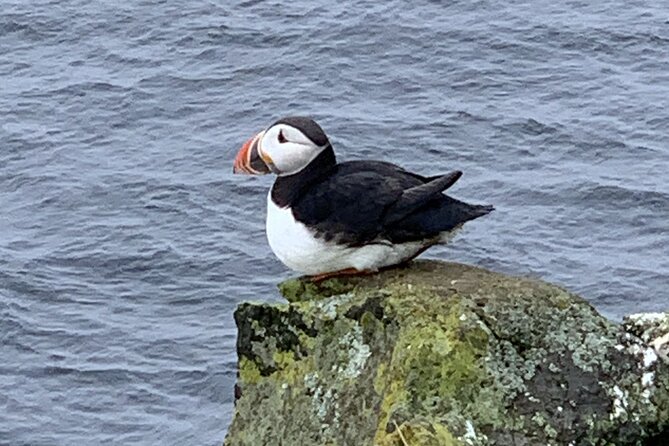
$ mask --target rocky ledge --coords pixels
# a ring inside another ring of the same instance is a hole
[[[536,445],[669,445],[669,366],[666,361],[669,342],[669,316],[662,314],[629,316],[621,326],[603,318],[585,300],[558,287],[538,281],[511,277],[464,265],[431,261],[416,261],[405,267],[366,277],[328,280],[318,285],[302,279],[289,280],[279,286],[289,304],[243,303],[237,309],[239,373],[235,414],[224,444],[228,446],[252,445],[317,446]]]

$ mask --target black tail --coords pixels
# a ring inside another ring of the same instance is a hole
[[[440,199],[433,201],[395,224],[390,232],[394,241],[405,241],[435,237],[444,232],[450,231],[460,226],[466,222],[488,214],[495,209],[490,205],[474,205],[466,203],[445,195],[441,195]]]
[[[466,209],[463,209],[463,216],[466,217],[464,221],[469,221],[488,214],[494,210],[494,206],[490,205],[471,205],[466,203],[462,203]]]
[[[494,210],[493,205],[476,205],[463,202],[445,195],[445,200],[438,208],[434,209],[434,213],[431,217],[438,220],[432,222],[443,231],[447,231],[461,225],[466,222],[488,214]]]

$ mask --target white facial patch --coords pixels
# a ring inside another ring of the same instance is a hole
[[[260,143],[260,150],[271,159],[279,175],[290,175],[298,172],[308,165],[312,161],[324,150],[326,146],[318,146],[308,138],[299,130],[286,124],[278,124],[269,128],[264,134]]]

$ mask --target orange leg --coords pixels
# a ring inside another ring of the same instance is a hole
[[[375,273],[375,271],[369,270],[358,270],[354,268],[347,268],[347,269],[336,271],[319,274],[310,276],[311,282],[318,283],[330,278],[342,276],[361,275],[366,275]]]

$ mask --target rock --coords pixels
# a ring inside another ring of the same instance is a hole
[[[668,332],[659,315],[653,324],[640,324],[640,317],[629,318],[622,327],[603,318],[583,299],[555,286],[543,282],[507,276],[464,265],[420,260],[404,268],[389,270],[373,276],[328,280],[316,286],[307,280],[288,280],[279,287],[290,304],[241,304],[237,310],[239,370],[235,416],[225,441],[225,446],[296,445],[444,446],[459,445],[669,445],[669,367],[651,343]]]
[[[626,331],[640,338],[644,343],[653,347],[656,354],[660,356],[665,362],[669,362],[669,314],[665,313],[648,313],[644,314],[635,314],[627,316],[622,323]],[[653,351],[647,350],[646,362],[650,362],[654,360]]]

